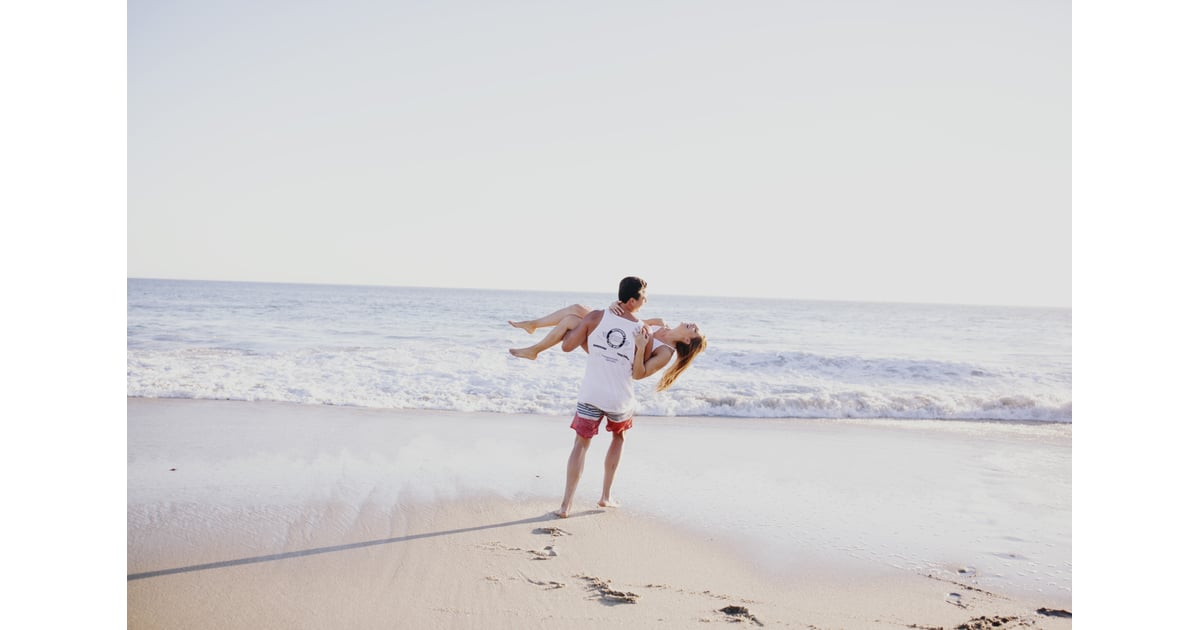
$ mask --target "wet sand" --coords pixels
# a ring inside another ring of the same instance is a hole
[[[571,518],[555,518],[570,435],[560,418],[306,407],[265,403],[129,400],[128,619],[129,628],[528,628],[693,627],[706,622],[801,628],[1070,628],[1070,580],[1039,593],[1022,582],[999,579],[986,563],[924,564],[914,561],[938,555],[908,526],[853,545],[840,545],[834,535],[803,534],[805,530],[838,529],[870,508],[852,497],[827,496],[826,514],[799,519],[796,510],[761,488],[721,502],[681,481],[687,477],[726,493],[708,474],[736,475],[724,466],[750,466],[732,455],[723,463],[696,456],[695,440],[739,452],[756,443],[761,457],[797,428],[785,422],[769,430],[750,430],[718,422],[641,418],[639,448],[627,450],[618,478],[622,509],[594,507],[606,436],[593,447]],[[921,428],[827,423],[799,429],[814,447],[829,450],[820,435],[871,450],[888,446],[913,454],[914,441],[931,442]],[[1005,461],[1048,439],[1039,429],[1014,428],[982,440]],[[794,496],[796,490],[766,466],[743,471]],[[926,482],[920,468],[883,471],[901,486]],[[862,481],[855,479],[819,484],[824,494]],[[959,436],[940,427],[944,440],[980,442],[979,435]],[[879,512],[895,509],[866,492]],[[896,553],[907,536],[916,552]],[[686,446],[677,461],[664,454]],[[903,523],[909,516],[895,513],[889,522]],[[813,473],[794,460],[788,468]],[[963,501],[990,499],[957,494]]]

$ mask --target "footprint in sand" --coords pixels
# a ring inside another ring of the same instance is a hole
[[[612,590],[610,581],[596,577],[583,575],[577,575],[577,577],[589,583],[589,589],[599,594],[599,600],[607,603],[620,604],[635,604],[640,596],[637,593]]]
[[[952,592],[945,595],[945,601],[951,604],[962,608],[966,608],[966,606],[961,599],[963,599],[961,594]]]
[[[549,545],[540,550],[529,550],[529,553],[533,554],[535,560],[545,560],[558,555],[553,545]]]
[[[1021,627],[1028,625],[1025,621],[1018,617],[1014,616],[997,616],[988,617],[977,617],[955,627],[954,630],[1002,630],[1016,626]]]
[[[555,548],[556,543],[552,543],[541,550],[529,550],[534,556],[534,560],[545,560],[559,555]],[[532,533],[537,534],[549,535],[556,538],[566,535],[572,535],[568,532],[556,527],[541,527],[534,529]]]
[[[760,621],[743,606],[730,605],[717,611],[724,613],[729,616],[737,618],[739,621],[743,620],[748,620],[760,626],[765,625]]]
[[[524,574],[523,572],[517,571],[526,581],[532,584],[544,587],[547,590],[552,590],[564,588],[567,586],[563,583],[551,580],[548,581],[536,580]]]
[[[478,547],[492,551],[507,552],[524,552],[532,555],[534,560],[548,560],[559,555],[553,544],[543,547],[541,550],[527,549],[505,545],[496,540],[486,544],[478,545]]]

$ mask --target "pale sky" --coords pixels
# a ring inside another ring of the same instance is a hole
[[[642,275],[656,294],[1071,306],[1071,9],[1066,0],[547,2],[257,2],[133,0],[128,7],[128,276],[147,277],[611,292],[622,275]]]

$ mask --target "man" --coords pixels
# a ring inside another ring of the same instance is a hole
[[[624,314],[617,315],[607,309],[591,311],[562,341],[562,351],[569,352],[582,345],[588,354],[585,373],[578,398],[577,410],[570,427],[576,431],[574,445],[568,460],[566,484],[562,505],[556,513],[561,519],[569,516],[573,498],[581,476],[591,439],[598,434],[601,419],[606,419],[606,430],[612,433],[612,440],[606,456],[602,494],[598,503],[599,507],[616,507],[620,505],[611,497],[611,488],[623,448],[625,431],[632,427],[635,402],[633,382],[651,375],[669,363],[671,352],[666,346],[651,350],[649,329],[633,315],[646,303],[646,281],[633,276],[622,279],[619,286],[618,299]]]

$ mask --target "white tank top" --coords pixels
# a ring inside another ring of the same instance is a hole
[[[620,414],[632,413],[635,403],[632,369],[636,346],[634,336],[642,327],[641,321],[631,321],[605,310],[603,317],[587,339],[588,355],[585,373],[578,397],[579,402],[591,404],[605,411]]]

